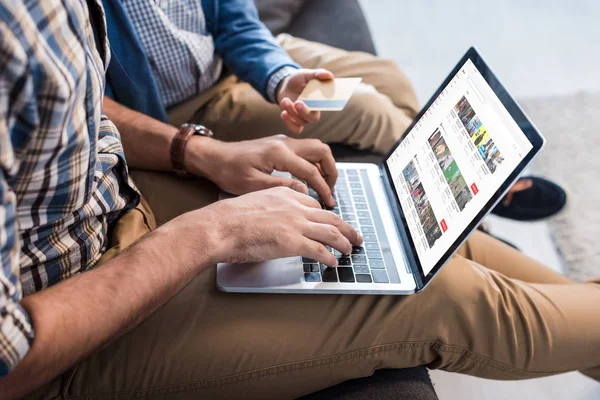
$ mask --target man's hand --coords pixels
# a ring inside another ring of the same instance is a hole
[[[213,248],[214,254],[212,258],[215,262],[241,263],[246,262],[257,262],[271,259],[295,256],[308,257],[334,268],[338,263],[336,257],[323,246],[328,245],[344,254],[351,254],[352,247],[362,244],[362,238],[353,228],[332,212],[322,209],[317,201],[310,197],[285,187],[280,187],[244,195],[239,197],[218,202],[197,211],[191,212],[184,218],[188,221],[199,220],[208,221],[215,236],[213,243],[219,243]]]
[[[307,189],[305,184],[294,179],[271,176],[272,170],[285,171],[306,182],[317,192],[326,205],[333,207],[335,203],[332,194],[332,190],[337,178],[337,169],[329,146],[316,139],[294,139],[280,135],[247,141],[228,143],[200,136],[191,137],[186,148],[185,161],[186,170],[193,174],[206,177],[215,183],[224,191],[238,195],[273,187],[286,186],[306,195]]]
[[[307,123],[313,123],[320,120],[320,111],[309,111],[308,107],[301,101],[297,100],[309,81],[316,79],[323,81],[334,79],[333,73],[324,69],[300,69],[285,78],[279,86],[277,93],[277,100],[282,110],[281,117],[289,131],[296,134],[300,134]]]

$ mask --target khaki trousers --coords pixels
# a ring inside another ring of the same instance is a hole
[[[422,365],[494,379],[525,379],[578,370],[600,381],[600,283],[575,283],[483,233],[476,231],[424,292],[413,296],[297,295],[226,294],[216,290],[214,267],[204,272],[142,324],[63,375],[31,398],[98,399],[146,398],[151,399],[291,399],[352,378],[367,376],[381,368],[401,368]],[[283,45],[306,66],[326,66],[339,76],[362,75],[371,87],[365,85],[366,97],[358,96],[343,113],[324,113],[322,122],[331,128],[325,129],[317,124],[306,130],[306,135],[383,151],[415,112],[416,102],[409,85],[393,64],[359,53],[348,53],[283,36]],[[137,171],[132,174],[147,201],[121,219],[111,237],[112,250],[105,255],[106,260],[150,230],[176,216],[216,201],[218,190],[212,183],[202,180],[184,180],[169,174]],[[268,105],[253,91],[229,78],[216,87],[214,99],[197,99],[200,108],[185,104],[171,112],[172,121],[182,121],[194,115],[221,134],[236,138],[284,132],[276,107]],[[372,107],[369,101],[378,101],[378,107]]]
[[[368,376],[380,368],[401,368],[421,365],[493,379],[529,379],[578,369],[600,381],[600,283],[574,283],[499,241],[481,232],[475,232],[426,289],[416,296],[228,294],[216,290],[214,268],[205,271],[147,320],[109,346],[78,365],[33,398],[60,399],[292,399],[352,378]],[[133,175],[152,208],[159,224],[180,213],[203,206],[217,199],[218,189],[204,180],[189,181],[163,173],[137,172]],[[153,227],[152,211],[144,204],[122,217],[110,240],[113,248],[123,249]]]
[[[366,53],[349,52],[321,44],[307,41],[284,34],[277,37],[279,42],[295,61],[305,68],[325,68],[330,70],[338,77],[362,77],[363,81],[342,112],[322,112],[319,123],[307,125],[300,137],[305,138],[318,138],[327,143],[340,143],[381,153],[387,153],[397,141],[416,115],[419,109],[417,100],[411,85],[404,73],[392,61],[380,59]],[[176,126],[191,121],[204,124],[215,132],[216,138],[227,141],[258,138],[288,132],[280,117],[281,110],[278,105],[269,103],[247,83],[241,82],[236,76],[228,76],[208,91],[170,110],[169,121]]]

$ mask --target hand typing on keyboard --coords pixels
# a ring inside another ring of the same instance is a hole
[[[367,194],[364,190],[362,178],[357,170],[348,169],[339,171],[337,181],[334,190],[334,197],[336,205],[331,211],[342,218],[347,224],[362,233],[364,241],[361,245],[353,246],[349,255],[337,250],[329,248],[337,260],[338,267],[334,269],[320,263],[316,260],[305,257],[303,260],[304,278],[306,282],[332,282],[355,283],[391,283],[387,272],[385,263],[376,231],[373,214]],[[317,192],[310,188],[308,194],[315,199],[319,198]]]
[[[362,245],[362,238],[355,229],[334,213],[322,209],[317,201],[307,196],[284,187],[280,187],[244,195],[236,198],[220,201],[202,209],[189,213],[180,223],[197,219],[203,219],[207,225],[212,227],[212,239],[209,244],[215,262],[237,263],[254,262],[294,256],[302,256],[324,266],[336,267],[340,262],[329,249],[334,249],[341,254],[351,254],[353,247]],[[221,215],[227,218],[210,218],[211,215]],[[202,218],[194,218],[194,214],[202,214]]]
[[[192,174],[208,178],[226,192],[237,195],[279,186],[286,186],[306,195],[307,191],[306,184],[294,179],[270,175],[275,170],[288,172],[313,187],[327,207],[335,207],[335,202],[331,194],[337,178],[337,169],[329,146],[316,139],[295,139],[280,135],[260,139],[231,143],[222,142],[208,137],[196,136],[189,139],[185,157],[186,169]],[[210,155],[210,162],[206,162],[206,155]]]

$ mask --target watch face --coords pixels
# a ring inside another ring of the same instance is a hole
[[[190,127],[197,131],[204,127],[201,125],[189,123],[185,123],[181,126],[184,127]]]
[[[189,127],[193,128],[194,132],[194,134],[199,135],[205,136],[209,136],[209,137],[213,136],[213,132],[204,126],[199,124],[196,124],[186,123],[181,126],[183,127]]]

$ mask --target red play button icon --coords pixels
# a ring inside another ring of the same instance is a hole
[[[476,195],[478,192],[478,188],[476,184],[474,182],[470,187],[474,195]]]

